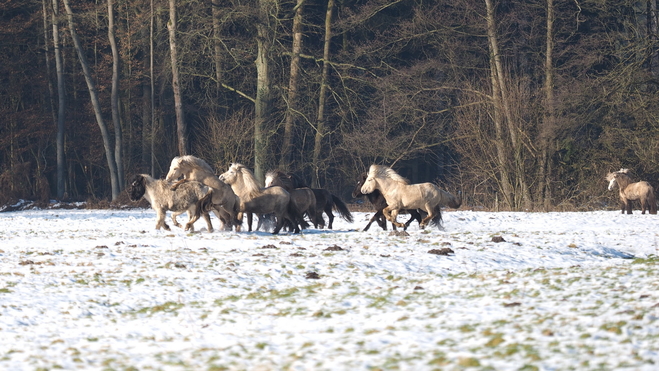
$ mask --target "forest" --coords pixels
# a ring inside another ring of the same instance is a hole
[[[326,188],[348,200],[354,184],[372,163],[388,165],[413,182],[436,182],[442,188],[461,195],[465,207],[504,210],[550,211],[617,208],[617,192],[607,191],[606,173],[629,167],[634,181],[645,180],[659,188],[659,134],[657,1],[595,0],[290,0],[2,0],[0,10],[0,205],[24,198],[39,201],[120,200],[132,175],[146,173],[158,178],[167,172],[172,157],[189,154],[202,158],[222,174],[234,161],[248,166],[260,180],[272,168],[298,173],[314,186]]]

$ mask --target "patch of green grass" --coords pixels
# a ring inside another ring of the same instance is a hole
[[[153,314],[159,312],[163,312],[168,313],[175,312],[184,306],[184,304],[175,302],[168,301],[162,304],[151,307],[145,307],[138,310],[137,309],[137,313],[144,313]]]

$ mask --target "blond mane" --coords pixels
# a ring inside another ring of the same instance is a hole
[[[172,160],[172,165],[175,165],[179,167],[186,166],[202,170],[210,173],[211,174],[215,174],[214,171],[210,165],[202,159],[196,157],[191,155],[186,155],[182,156],[176,157]]]
[[[375,164],[370,167],[368,174],[368,178],[388,178],[398,183],[408,185],[409,181],[405,178],[401,176],[392,169],[386,166],[382,165],[377,165]]]
[[[607,173],[606,180],[609,181],[613,180],[616,174],[623,174],[629,177],[629,169],[627,168],[622,168],[618,171]]]
[[[261,188],[252,172],[248,168],[241,164],[237,163],[233,163],[230,167],[230,169],[239,173],[243,181],[244,193],[247,199],[251,199],[260,195],[261,193]]]

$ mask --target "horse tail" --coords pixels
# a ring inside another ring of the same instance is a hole
[[[347,206],[341,199],[336,196],[332,194],[332,198],[333,208],[335,210],[340,214],[343,219],[350,223],[354,222],[353,221],[353,217]]]
[[[458,192],[458,196],[456,196],[448,192],[446,192],[447,196],[449,196],[446,205],[451,208],[457,209],[460,208],[460,207],[462,203],[462,199],[461,192]]]
[[[435,215],[433,217],[429,222],[429,225],[439,227],[437,228],[442,229],[442,220],[441,207],[438,203],[438,205],[436,205],[433,211]]]
[[[209,190],[206,195],[199,199],[196,204],[195,212],[194,216],[198,219],[201,215],[203,209],[203,212],[207,212],[211,210],[213,204],[212,201],[212,188],[209,188]]]
[[[648,199],[649,205],[649,213],[652,214],[657,214],[657,205],[655,196],[653,188],[650,185],[650,190]]]

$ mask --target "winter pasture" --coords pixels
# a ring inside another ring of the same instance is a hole
[[[659,365],[659,220],[656,215],[621,215],[619,211],[540,213],[455,211],[444,212],[444,230],[410,227],[408,235],[397,235],[373,225],[368,232],[360,232],[372,213],[355,213],[355,224],[336,219],[334,231],[309,229],[300,234],[207,232],[202,220],[195,225],[199,233],[187,233],[174,226],[171,232],[155,230],[155,212],[150,209],[104,210],[45,209],[0,213],[0,370],[406,370],[656,370]]]

